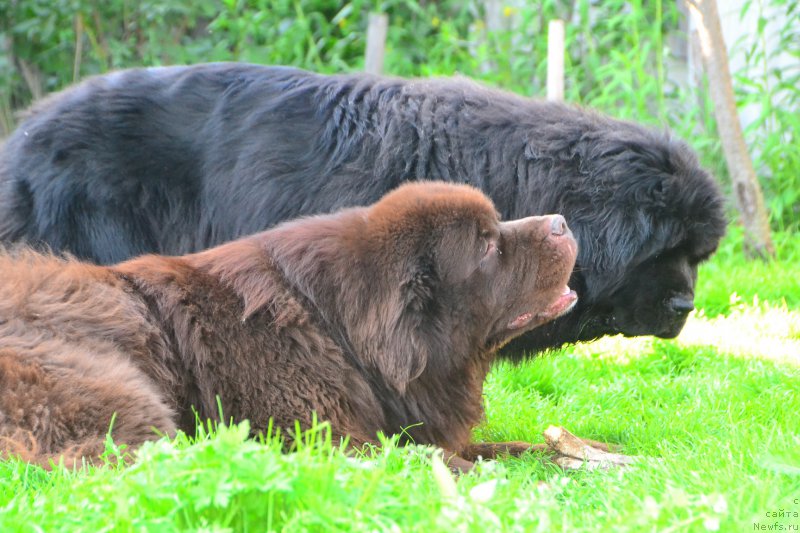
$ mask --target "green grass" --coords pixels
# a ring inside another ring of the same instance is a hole
[[[622,444],[625,453],[651,458],[623,471],[565,473],[534,455],[480,464],[477,472],[454,481],[424,449],[387,446],[360,458],[346,457],[316,432],[298,453],[282,454],[276,441],[256,442],[246,439],[247,425],[219,429],[193,443],[184,437],[145,446],[132,466],[45,471],[17,461],[0,462],[0,531],[226,531],[636,531],[754,531],[758,524],[787,532],[800,530],[800,272],[800,238],[778,234],[780,257],[771,263],[746,262],[738,252],[738,235],[729,236],[718,255],[701,269],[697,311],[680,337],[674,340],[608,338],[554,352],[520,365],[497,364],[486,383],[487,422],[475,431],[477,439],[542,441],[541,432],[550,424],[562,425],[581,436]]]
[[[755,301],[767,301],[777,305],[784,302],[791,308],[800,309],[800,238],[795,232],[777,232],[772,234],[777,250],[776,259],[768,261],[749,261],[745,259],[742,247],[742,232],[733,226],[713,259],[701,266],[698,280],[696,306],[704,311],[708,317],[728,313],[742,303],[751,304]]]

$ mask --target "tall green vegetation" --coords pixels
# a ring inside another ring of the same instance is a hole
[[[750,0],[744,4],[742,15],[749,14],[757,17],[757,32],[744,38],[736,45],[742,47],[747,58],[747,68],[736,77],[740,105],[756,104],[760,110],[758,117],[749,125],[746,134],[753,147],[752,151],[775,225],[780,228],[797,229],[800,224],[800,2],[784,0]]]
[[[701,91],[687,90],[674,72],[677,62],[671,48],[681,41],[681,16],[676,2],[633,0],[535,0],[504,7],[498,28],[487,29],[484,2],[476,0],[354,0],[344,3],[331,0],[121,0],[28,0],[0,2],[0,65],[0,134],[13,128],[13,110],[25,107],[34,97],[60,88],[89,75],[132,66],[232,60],[291,65],[323,72],[353,71],[362,69],[368,12],[380,10],[390,15],[385,72],[408,77],[461,74],[527,95],[543,96],[546,79],[547,24],[553,17],[567,20],[566,100],[644,123],[669,127],[699,149],[705,164],[725,182],[726,173],[710,108]],[[743,42],[749,67],[736,78],[741,105],[759,103],[761,112],[746,132],[777,229],[800,228],[800,24],[796,24],[800,10],[796,0],[754,0],[746,4],[741,15],[758,14],[759,32]],[[794,60],[794,68],[776,68],[773,49]]]

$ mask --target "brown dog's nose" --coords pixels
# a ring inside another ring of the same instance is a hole
[[[551,234],[557,236],[561,236],[565,234],[569,231],[566,221],[564,217],[556,214],[557,215],[551,215]]]

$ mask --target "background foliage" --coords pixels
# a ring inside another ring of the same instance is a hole
[[[543,96],[546,79],[547,23],[556,16],[567,21],[566,100],[641,122],[671,128],[697,148],[707,166],[726,183],[726,171],[706,93],[676,82],[674,50],[686,20],[673,0],[604,0],[533,0],[504,6],[500,27],[487,29],[484,2],[476,0],[355,0],[348,2],[319,0],[0,0],[0,44],[7,52],[0,55],[0,127],[7,132],[13,128],[14,112],[27,106],[32,99],[90,75],[124,67],[230,60],[292,65],[323,72],[353,71],[362,69],[368,12],[382,10],[390,17],[385,72],[405,76],[421,76],[463,74],[522,94]],[[748,67],[735,78],[741,105],[760,103],[760,116],[748,127],[747,137],[771,210],[775,229],[800,228],[800,9],[795,1],[759,0],[746,3],[742,14],[758,14],[759,32],[742,42]],[[771,67],[772,49],[798,59],[793,69]],[[767,18],[780,22],[777,35],[767,35]],[[767,38],[777,39],[777,46],[767,47]]]
[[[761,112],[746,133],[772,212],[776,232],[777,257],[771,262],[743,262],[741,230],[733,226],[716,256],[701,266],[695,312],[678,340],[610,338],[575,346],[518,365],[496,364],[484,388],[487,419],[474,436],[486,440],[538,440],[547,424],[565,425],[580,436],[621,443],[625,453],[656,457],[632,469],[566,474],[531,457],[483,463],[475,474],[453,481],[437,472],[426,451],[389,446],[357,460],[337,452],[328,440],[310,438],[297,454],[283,454],[277,441],[246,441],[246,425],[200,433],[194,445],[184,436],[145,446],[134,465],[47,472],[18,460],[0,461],[0,531],[259,531],[694,531],[797,530],[800,489],[800,435],[796,429],[800,403],[800,276],[800,240],[790,232],[800,228],[800,27],[797,4],[786,0],[755,0],[744,5],[748,14],[758,13],[759,31],[736,44],[747,52],[747,68],[735,76],[740,104],[759,103]],[[0,136],[13,127],[13,112],[27,106],[32,99],[90,75],[130,66],[235,60],[293,65],[329,73],[362,69],[368,12],[379,9],[390,15],[385,72],[410,76],[464,74],[523,94],[544,95],[547,22],[555,16],[568,20],[566,99],[622,117],[673,129],[697,148],[707,165],[725,181],[724,165],[706,92],[678,85],[674,49],[685,21],[674,0],[526,0],[504,8],[501,29],[489,31],[481,4],[475,0],[355,0],[347,3],[319,0],[0,0]],[[797,59],[794,69],[773,70],[772,48]]]

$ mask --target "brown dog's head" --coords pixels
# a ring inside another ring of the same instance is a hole
[[[553,215],[501,222],[492,203],[484,194],[471,186],[434,182],[404,184],[370,207],[349,209],[330,215],[312,217],[284,224],[253,239],[254,246],[265,247],[273,264],[280,268],[288,282],[314,306],[337,342],[348,345],[361,366],[399,393],[425,372],[434,381],[468,373],[469,368],[485,367],[492,352],[513,338],[570,310],[578,296],[566,286],[576,258],[577,245],[562,216]],[[245,296],[245,317],[269,302],[276,305],[269,283],[251,283],[240,290]],[[276,308],[277,315],[287,314]]]
[[[577,255],[577,245],[562,216],[552,215],[501,222],[491,201],[477,189],[464,185],[422,182],[401,186],[364,212],[357,240],[347,239],[354,273],[360,277],[360,293],[344,298],[352,312],[342,309],[348,316],[348,334],[370,364],[375,365],[390,384],[400,391],[426,370],[443,375],[493,351],[514,337],[565,313],[576,303],[577,295],[566,286]]]

